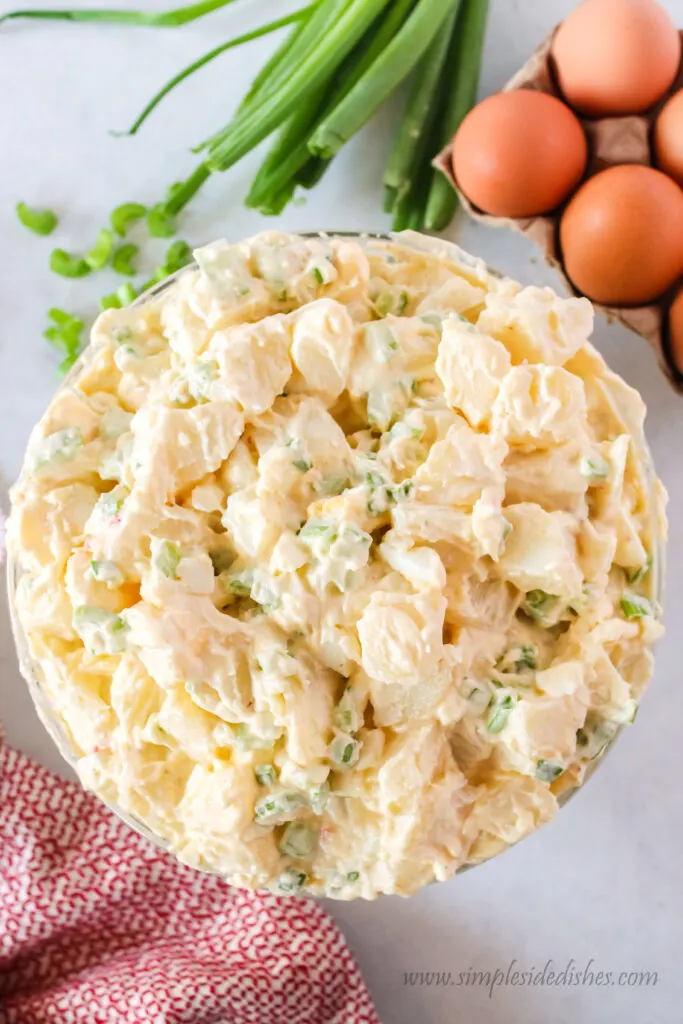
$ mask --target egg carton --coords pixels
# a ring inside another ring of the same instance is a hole
[[[652,126],[658,114],[671,95],[683,87],[683,66],[673,86],[648,114],[593,120],[577,115],[587,136],[589,148],[588,164],[581,183],[602,170],[621,164],[655,165],[651,142]],[[459,189],[452,170],[452,148],[450,144],[434,159],[434,165],[444,173],[456,191],[465,210],[474,220],[496,227],[503,227],[523,233],[540,247],[547,263],[559,272],[570,292],[577,296],[584,296],[574,286],[565,271],[559,241],[559,224],[565,204],[552,214],[523,218],[504,218],[488,215],[472,204]],[[668,309],[680,285],[680,281],[655,304],[637,307],[609,307],[593,302],[594,307],[605,315],[610,322],[619,322],[646,340],[655,351],[662,369],[674,389],[683,395],[683,370],[676,367],[669,351],[667,320]],[[552,68],[551,49],[557,27],[502,90],[533,89],[563,99]]]

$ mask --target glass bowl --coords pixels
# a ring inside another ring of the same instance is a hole
[[[40,669],[31,656],[28,643],[17,614],[15,597],[22,573],[21,566],[10,552],[8,556],[7,579],[11,623],[21,674],[26,682],[33,702],[42,723],[67,763],[78,774],[77,757],[65,729],[51,704],[44,687]],[[347,238],[370,243],[374,240],[396,241],[420,251],[449,256],[476,271],[501,279],[505,276],[467,253],[453,243],[411,232],[397,234],[322,231],[301,233],[302,238],[322,237]],[[650,488],[653,521],[652,534],[655,544],[649,576],[649,594],[661,608],[663,603],[665,579],[665,546],[656,522],[657,506],[654,494],[657,482],[653,461],[643,433],[633,438],[640,448],[640,457]],[[621,725],[596,757],[585,768],[580,779],[569,783],[557,796],[558,806],[563,807],[596,771],[607,753],[614,745],[625,727]],[[139,819],[98,794],[98,798],[127,825],[167,853],[170,845]],[[140,306],[156,298],[172,286],[179,277],[197,266],[194,262],[153,286],[135,299],[133,306]],[[91,352],[87,347],[59,386],[58,391],[69,386],[87,363]],[[500,848],[484,858],[463,864],[456,873],[462,873],[506,851],[511,845],[502,843]],[[612,398],[619,407],[619,389],[615,387]]]

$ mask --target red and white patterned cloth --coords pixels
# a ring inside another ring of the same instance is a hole
[[[312,900],[242,892],[181,865],[120,823],[98,800],[10,748],[0,732],[0,1024],[294,1024],[379,1024],[369,995],[343,937],[326,913]]]

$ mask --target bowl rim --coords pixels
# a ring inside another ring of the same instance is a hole
[[[28,641],[20,622],[16,604],[16,592],[23,574],[19,562],[8,548],[6,566],[8,602],[12,635],[17,653],[20,672],[26,684],[40,720],[66,762],[75,773],[84,788],[78,768],[79,757],[75,754],[66,730],[42,686],[38,667],[30,655]],[[374,232],[320,230],[309,232],[285,232],[303,238],[341,238],[361,240],[393,242],[437,255],[441,252],[470,267],[498,279],[505,279],[504,275],[480,259],[471,255],[452,242],[411,231],[386,233]],[[666,542],[658,529],[656,491],[658,483],[654,462],[642,428],[639,433],[641,464],[646,468],[652,507],[653,556],[652,560],[650,590],[659,606],[663,606],[665,593]],[[582,789],[597,770],[627,727],[621,723],[603,748],[584,768],[579,780],[555,795],[560,810]],[[96,797],[126,825],[151,842],[159,849],[174,856],[170,843],[133,814],[95,792]],[[194,258],[190,263],[152,286],[135,298],[130,308],[141,307],[154,300],[175,284],[180,277],[198,268]],[[89,343],[57,388],[51,400],[63,389],[69,387],[87,363],[92,347]],[[460,874],[500,856],[529,836],[524,836],[512,843],[503,845],[485,857],[463,863],[454,874]],[[222,873],[212,869],[194,868],[202,873],[222,877]],[[613,395],[614,400],[618,403],[618,395]]]

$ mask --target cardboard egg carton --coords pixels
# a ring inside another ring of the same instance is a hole
[[[652,126],[659,112],[672,94],[683,87],[683,66],[672,88],[654,108],[644,115],[591,120],[577,114],[587,136],[589,147],[588,165],[582,181],[609,167],[621,164],[655,165],[651,144]],[[433,162],[444,173],[458,194],[463,207],[473,219],[493,226],[504,227],[523,233],[539,245],[548,263],[558,271],[572,294],[582,296],[565,273],[559,242],[559,224],[564,206],[550,215],[517,219],[490,216],[471,204],[458,187],[452,168],[452,148],[450,143]],[[677,369],[670,356],[667,333],[667,316],[669,307],[680,285],[681,281],[656,303],[648,306],[622,308],[606,307],[594,302],[594,307],[605,314],[610,321],[618,321],[645,339],[656,352],[661,368],[674,388],[683,395],[683,367]],[[554,35],[554,31],[539,47],[515,76],[504,86],[504,91],[526,88],[541,91],[563,99],[554,76],[550,54]]]

